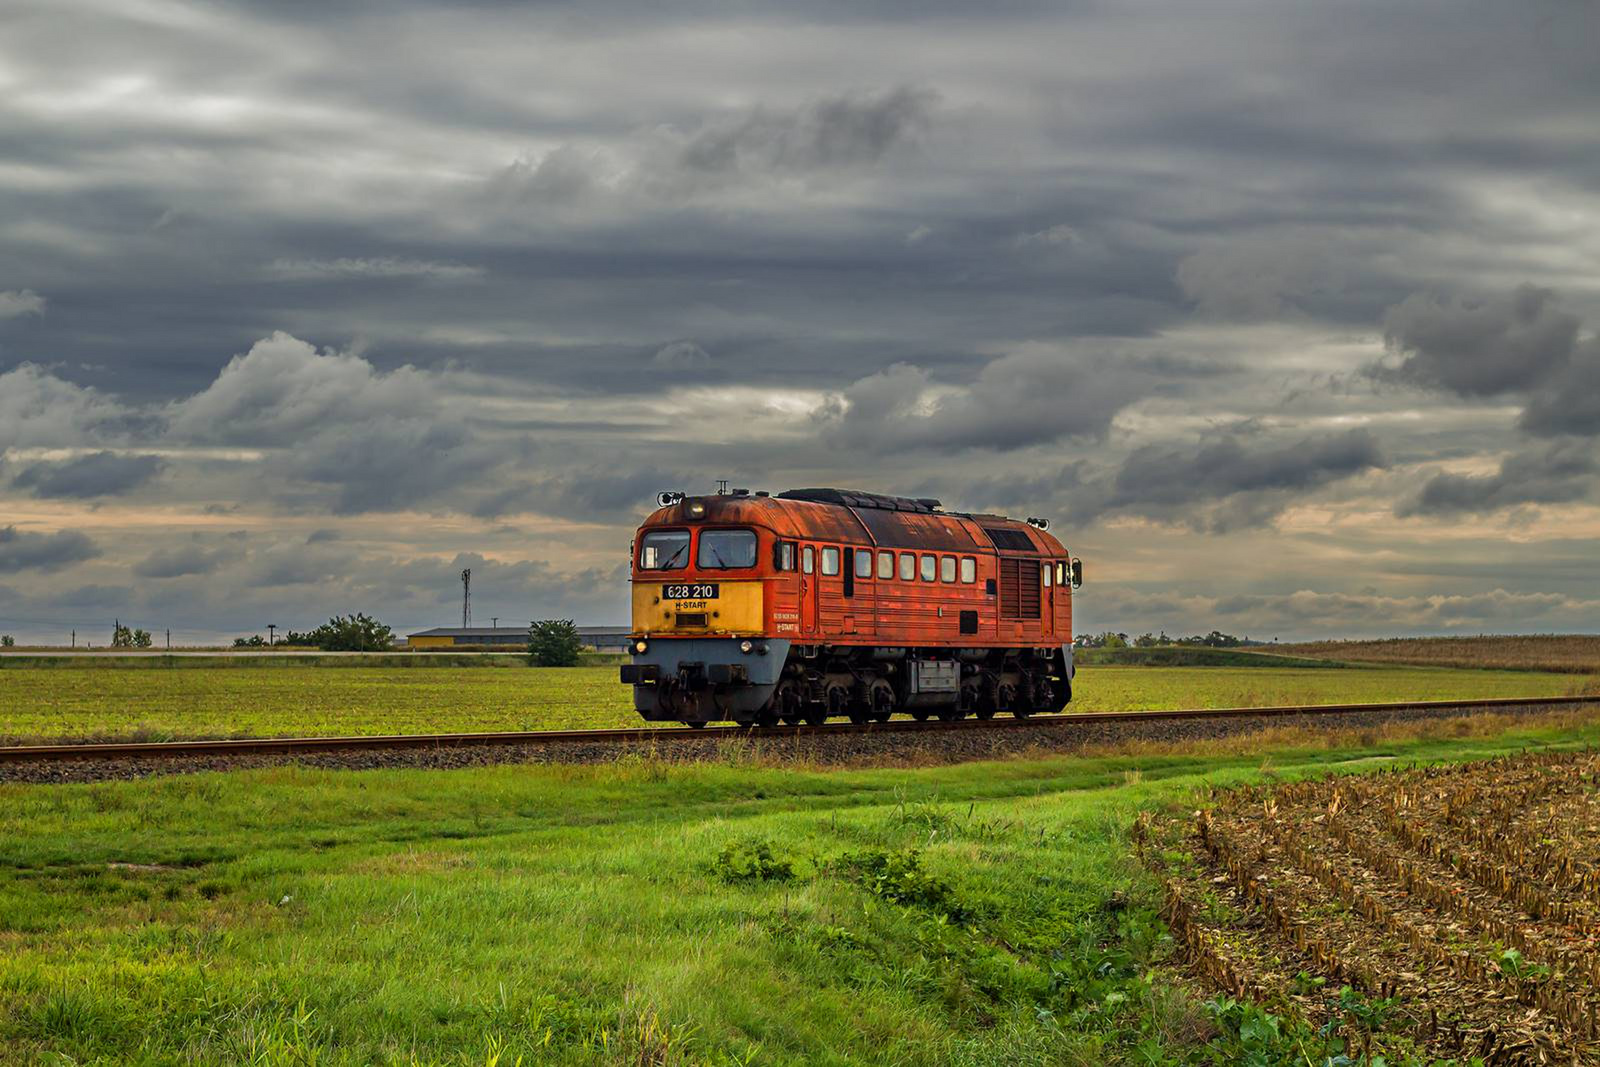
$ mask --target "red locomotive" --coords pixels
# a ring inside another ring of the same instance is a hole
[[[937,502],[833,489],[798,489],[772,496],[742,490],[697,497],[663,492],[659,507],[636,532],[632,560],[632,662],[621,668],[621,681],[634,687],[635,707],[646,720],[675,720],[698,726],[710,722],[818,724],[833,716],[882,721],[900,709],[919,719],[1060,711],[1070,699],[1072,674],[1071,591],[1081,584],[1081,566],[1039,520],[1018,521],[996,515],[944,513]]]

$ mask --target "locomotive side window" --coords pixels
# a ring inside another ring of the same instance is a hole
[[[794,571],[796,566],[795,553],[795,545],[791,542],[778,542],[775,547],[775,568],[780,571]]]
[[[744,569],[755,566],[757,558],[757,537],[754,531],[746,529],[712,529],[702,531],[699,538],[698,567],[702,569]]]
[[[836,547],[824,546],[821,553],[821,573],[825,576],[837,576],[840,572],[840,550]]]
[[[872,553],[868,550],[857,550],[854,554],[854,571],[857,578],[871,579],[873,566]]]
[[[1067,577],[1067,564],[1064,562],[1059,562],[1055,565],[1057,582],[1058,585],[1066,585],[1068,580]]]
[[[815,565],[815,555],[813,546],[807,545],[802,549],[802,573],[809,574],[813,573]]]
[[[936,557],[932,555],[921,555],[920,560],[920,576],[923,581],[932,582],[936,580],[937,574],[937,566]]]
[[[682,568],[688,562],[691,534],[687,531],[652,531],[645,534],[642,540],[639,565],[641,570],[669,570]]]
[[[904,581],[914,580],[916,576],[916,564],[914,555],[910,553],[902,553],[899,558],[899,578]]]
[[[1041,569],[1043,582],[1043,586],[1048,588],[1052,585],[1053,567],[1047,562]]]
[[[957,564],[956,558],[952,556],[942,556],[940,562],[940,581],[947,583],[952,583],[956,582]]]
[[[974,558],[968,557],[963,557],[960,562],[960,579],[962,583],[968,584],[972,584],[976,582],[976,562]]]
[[[893,552],[878,552],[877,557],[877,578],[884,580],[893,579],[895,570],[894,556]]]

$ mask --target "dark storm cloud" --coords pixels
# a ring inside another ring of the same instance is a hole
[[[1576,315],[1559,310],[1552,291],[1525,285],[1508,296],[1485,299],[1445,301],[1429,296],[1414,295],[1389,311],[1384,320],[1385,340],[1400,357],[1399,365],[1379,372],[1399,380],[1449,390],[1464,396],[1486,396],[1528,389],[1547,381],[1570,360],[1581,321]]]
[[[1519,425],[1530,433],[1540,436],[1567,434],[1600,437],[1600,339],[1592,338],[1575,346],[1569,363],[1549,378],[1533,396],[1520,417]]]
[[[50,534],[19,530],[13,525],[0,528],[0,573],[14,573],[26,571],[51,572],[97,557],[101,551],[88,536],[76,531],[65,530]]]
[[[1396,510],[1400,516],[1490,512],[1522,504],[1556,504],[1591,498],[1600,482],[1600,462],[1592,441],[1571,440],[1514,454],[1505,459],[1496,473],[1486,476],[1438,475],[1428,482],[1414,500],[1402,503]]]
[[[148,455],[121,455],[107,450],[60,462],[31,464],[19,471],[12,483],[18,487],[28,489],[34,496],[46,498],[70,498],[85,499],[129,493],[150,481],[161,470],[163,463],[159,457]]]
[[[1227,529],[1265,524],[1282,511],[1294,496],[1387,465],[1385,453],[1371,431],[1359,429],[1337,434],[1306,438],[1296,441],[1235,434],[1190,448],[1153,444],[1136,449],[1128,456],[1108,487],[1101,487],[1100,506],[1107,511],[1119,511],[1166,520],[1181,520],[1197,528],[1223,532]],[[1092,492],[1084,497],[1085,504],[1094,504]]]
[[[225,548],[207,549],[194,545],[157,550],[133,566],[133,573],[141,577],[160,579],[209,574],[238,558],[238,552]]]

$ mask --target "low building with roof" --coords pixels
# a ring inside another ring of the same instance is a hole
[[[431,629],[408,635],[408,647],[417,650],[524,651],[527,647],[529,632],[527,627],[445,627]],[[626,652],[629,628],[625,626],[577,626],[580,642],[586,647],[601,652]]]

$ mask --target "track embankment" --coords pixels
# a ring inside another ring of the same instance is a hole
[[[758,728],[720,727],[692,730],[679,728],[311,737],[239,738],[184,741],[31,745],[0,748],[0,782],[81,782],[187,772],[267,766],[290,762],[326,768],[358,769],[386,767],[451,768],[514,762],[594,763],[643,758],[688,762],[736,758],[821,765],[919,764],[957,762],[1138,743],[1175,744],[1239,736],[1269,730],[1364,730],[1408,722],[1489,714],[1515,717],[1600,708],[1600,696],[1555,697],[1043,715],[1030,718],[917,722],[900,718],[881,723]]]

